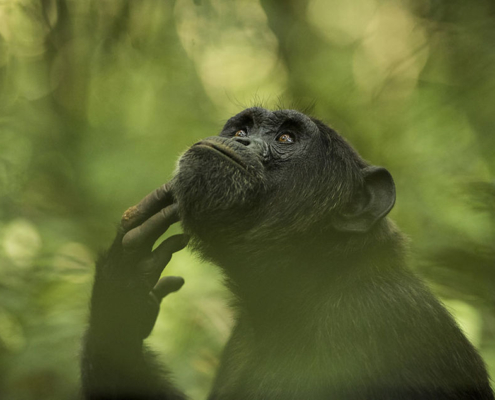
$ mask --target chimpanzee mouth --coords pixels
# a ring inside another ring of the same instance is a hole
[[[192,147],[197,147],[210,149],[219,154],[223,157],[234,163],[238,166],[242,167],[244,169],[248,169],[245,163],[239,155],[232,149],[226,146],[219,143],[215,143],[211,141],[201,141]]]

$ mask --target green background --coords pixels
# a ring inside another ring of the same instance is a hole
[[[495,375],[495,89],[495,5],[492,1],[434,0],[395,1],[381,0],[194,0],[71,0],[1,0],[0,5],[0,399],[65,399],[77,396],[80,338],[84,331],[95,258],[110,244],[122,212],[172,176],[177,157],[199,138],[215,135],[230,116],[251,105],[306,109],[341,132],[369,162],[387,167],[396,180],[398,199],[391,216],[411,239],[411,263],[447,305]],[[205,398],[232,322],[219,272],[185,251],[175,255],[166,272],[185,276],[186,286],[168,299],[149,341],[174,372],[178,384],[195,399]]]

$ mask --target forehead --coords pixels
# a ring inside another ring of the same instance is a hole
[[[317,132],[318,128],[314,122],[307,115],[295,110],[282,110],[272,111],[257,107],[249,108],[229,119],[225,127],[244,125],[251,126],[258,128],[277,129],[285,125],[308,132]]]

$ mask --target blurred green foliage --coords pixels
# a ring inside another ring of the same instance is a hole
[[[267,107],[312,108],[312,114],[326,120],[349,139],[366,159],[390,169],[397,183],[398,200],[392,216],[412,239],[412,261],[450,308],[495,375],[495,135],[495,47],[495,5],[492,1],[432,0],[397,1],[381,0],[166,0],[6,0],[0,1],[0,399],[74,399],[78,390],[78,355],[86,318],[94,262],[99,252],[110,244],[121,212],[171,177],[178,155],[199,138],[216,134],[228,117],[247,106],[260,103]],[[166,359],[180,385],[194,398],[205,398],[232,321],[218,271],[183,252],[176,255],[166,272],[185,276],[187,286],[169,299],[149,342]]]

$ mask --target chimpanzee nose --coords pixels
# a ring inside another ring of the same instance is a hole
[[[252,137],[234,137],[233,140],[247,147],[252,151],[260,155],[264,161],[268,160],[269,153],[269,149],[267,144],[262,140],[258,138]]]
[[[233,139],[237,142],[251,149],[263,149],[266,145],[263,140],[260,139],[255,137],[234,137]]]
[[[234,137],[234,140],[246,146],[250,146],[252,142],[250,138],[246,137]]]

